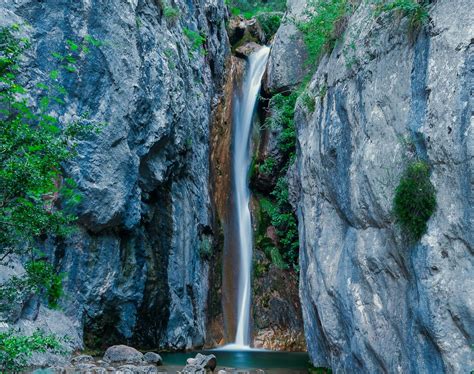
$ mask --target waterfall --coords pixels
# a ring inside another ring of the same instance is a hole
[[[240,94],[234,95],[233,128],[233,164],[232,173],[235,202],[235,216],[240,262],[240,266],[238,278],[237,329],[235,339],[235,346],[241,348],[250,347],[250,313],[251,291],[252,249],[253,247],[251,217],[249,205],[250,201],[250,193],[248,185],[248,172],[251,160],[250,155],[250,141],[253,117],[258,96],[270,49],[267,47],[263,47],[249,56],[245,76]]]

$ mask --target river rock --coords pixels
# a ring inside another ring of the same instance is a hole
[[[118,363],[122,362],[131,363],[141,363],[144,359],[144,355],[140,352],[134,348],[124,345],[114,345],[116,346],[109,347],[104,354],[103,359],[108,362],[113,363]]]
[[[160,355],[154,352],[148,352],[144,354],[143,358],[145,362],[152,364],[159,365],[162,363],[162,359]]]
[[[216,358],[213,354],[209,355],[205,355],[198,353],[194,359],[188,360],[188,364],[184,368],[182,371],[183,374],[197,374],[213,372],[217,364]]]
[[[316,100],[314,113],[299,102],[296,113],[298,144],[295,191],[299,216],[300,254],[300,293],[309,354],[314,365],[332,368],[336,373],[464,373],[473,367],[474,304],[472,296],[474,267],[473,232],[474,139],[472,125],[474,66],[472,0],[439,0],[431,4],[429,25],[423,30],[411,31],[408,18],[382,14],[377,18],[368,2],[362,2],[348,23],[344,38],[330,55],[324,56],[308,88]],[[428,223],[427,231],[417,243],[411,243],[395,221],[392,212],[394,193],[404,169],[413,156],[413,149],[431,165],[431,181],[436,188],[437,208]]]
[[[80,356],[76,356],[71,359],[71,364],[75,365],[79,364],[88,363],[92,363],[94,362],[94,358],[92,356],[88,355],[78,355]]]

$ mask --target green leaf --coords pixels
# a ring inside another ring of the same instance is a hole
[[[53,51],[52,56],[55,58],[61,61],[65,58],[64,57],[62,54],[55,52],[54,53]]]
[[[59,75],[59,71],[57,70],[53,70],[52,72],[51,70],[50,77],[50,78],[54,80],[58,79]]]
[[[71,40],[66,40],[66,42],[71,51],[75,51],[78,50],[79,46]]]

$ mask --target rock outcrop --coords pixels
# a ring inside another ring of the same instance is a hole
[[[315,101],[315,112],[300,102],[296,113],[298,152],[291,194],[297,201],[300,241],[300,289],[308,348],[313,365],[328,367],[339,373],[464,373],[473,367],[472,350],[474,307],[472,297],[473,281],[474,137],[472,131],[472,86],[474,78],[473,23],[470,0],[439,0],[432,3],[429,23],[421,30],[410,32],[407,18],[383,14],[375,16],[369,3],[363,2],[349,20],[344,39],[329,55],[322,58],[308,89]],[[432,170],[431,181],[437,190],[437,209],[429,221],[427,233],[415,244],[409,243],[391,213],[394,193],[407,162],[415,155],[429,162]]]
[[[304,21],[306,17],[306,0],[290,0],[287,2],[288,10],[274,38],[268,63],[266,75],[263,82],[265,92],[273,94],[279,92],[291,90],[296,88],[310,71],[310,67],[306,62],[308,55],[303,36],[297,25],[300,22]]]
[[[226,10],[223,1],[205,0],[193,3],[178,0],[173,3],[137,0],[127,1],[44,1],[23,0],[0,2],[0,21],[2,25],[14,23],[22,25],[34,45],[28,52],[24,77],[33,86],[56,67],[51,52],[64,52],[66,40],[81,41],[87,34],[100,41],[78,65],[77,79],[64,75],[59,78],[70,94],[66,105],[55,108],[65,121],[78,119],[82,115],[88,115],[87,120],[106,124],[100,133],[79,145],[77,158],[67,166],[68,173],[77,183],[83,199],[78,209],[79,229],[64,241],[48,241],[43,249],[53,258],[58,271],[65,272],[64,284],[67,297],[62,300],[61,310],[76,324],[77,331],[91,347],[105,346],[120,342],[129,342],[137,345],[183,349],[202,345],[204,341],[208,290],[209,264],[201,252],[212,247],[214,234],[211,229],[209,185],[209,147],[211,111],[219,93],[229,48],[225,26]],[[206,36],[201,46],[192,38],[196,35]],[[173,17],[163,10],[174,6]]]

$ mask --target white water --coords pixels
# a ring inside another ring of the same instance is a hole
[[[250,344],[250,312],[251,288],[252,246],[252,235],[251,216],[249,207],[250,195],[248,184],[248,172],[250,165],[250,140],[253,117],[258,96],[270,49],[267,47],[263,47],[249,57],[241,94],[234,96],[234,103],[233,124],[234,128],[233,149],[233,173],[236,220],[239,239],[240,269],[238,283],[238,295],[237,330],[234,344],[226,346],[227,349],[248,349]]]

